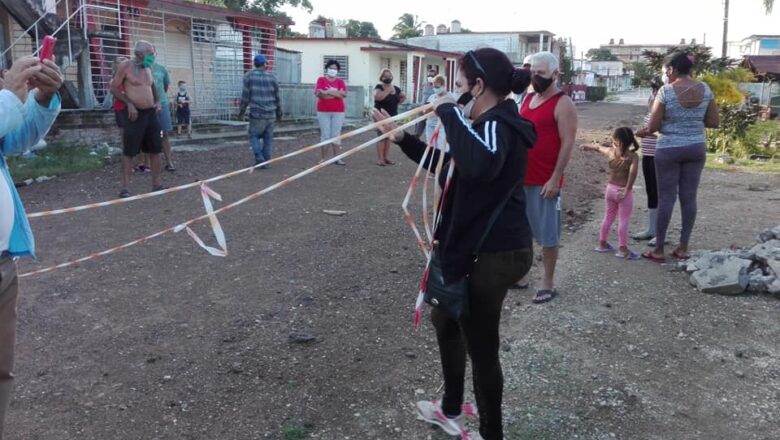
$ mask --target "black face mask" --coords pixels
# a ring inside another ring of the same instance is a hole
[[[464,93],[459,97],[457,101],[457,105],[462,106],[464,106],[470,102],[473,98],[470,91]]]
[[[535,92],[540,94],[545,92],[550,86],[553,82],[553,78],[545,78],[539,75],[533,75],[532,80],[532,85]]]
[[[392,83],[393,79],[391,78],[384,78],[386,79],[382,79],[382,81],[384,84],[388,84],[388,85]]]

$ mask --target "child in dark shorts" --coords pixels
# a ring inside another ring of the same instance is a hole
[[[179,81],[178,85],[179,87],[179,92],[177,93],[176,102],[177,134],[181,136],[183,127],[187,126],[188,136],[191,140],[192,136],[191,118],[190,109],[190,98],[187,92],[186,81]]]

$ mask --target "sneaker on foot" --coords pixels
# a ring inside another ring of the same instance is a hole
[[[126,189],[122,189],[119,194],[119,197],[122,198],[127,198],[131,196],[131,193]]]
[[[465,414],[462,413],[454,418],[450,418],[445,415],[441,408],[441,401],[420,401],[416,403],[418,419],[441,427],[443,431],[452,436],[461,436],[464,434],[468,435],[465,430]]]
[[[342,160],[338,160],[335,162],[333,162],[337,165],[345,166],[347,164]]]

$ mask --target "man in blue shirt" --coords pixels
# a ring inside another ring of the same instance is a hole
[[[279,90],[276,78],[273,74],[267,71],[267,58],[263,55],[256,55],[254,59],[254,69],[246,73],[243,82],[243,90],[240,107],[239,118],[242,120],[248,106],[250,110],[248,134],[254,155],[256,165],[272,159],[272,145],[274,122],[274,116],[277,121],[281,120],[281,110],[279,96]],[[269,168],[269,165],[265,165],[261,168]]]
[[[5,415],[10,400],[13,376],[15,336],[16,332],[18,285],[15,258],[22,256],[34,256],[34,241],[23,206],[10,175],[4,156],[8,154],[18,154],[38,143],[48,131],[59,113],[61,101],[57,93],[63,81],[59,67],[50,59],[42,61],[29,55],[15,61],[12,67],[0,81],[0,162],[0,438],[2,438]]]

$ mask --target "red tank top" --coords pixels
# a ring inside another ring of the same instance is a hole
[[[550,179],[555,169],[561,147],[561,141],[554,113],[558,101],[564,94],[560,92],[543,103],[535,109],[530,109],[530,104],[534,95],[529,95],[524,101],[520,110],[521,116],[533,123],[536,131],[537,137],[536,143],[528,152],[527,168],[524,183],[525,185],[542,186]],[[559,185],[563,186],[563,175]]]

